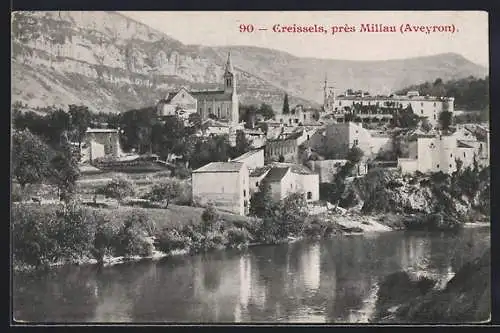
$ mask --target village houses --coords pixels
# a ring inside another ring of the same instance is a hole
[[[409,143],[409,156],[406,158],[398,158],[398,166],[404,174],[410,174],[418,171],[423,173],[436,172],[442,172],[450,174],[457,170],[457,160],[461,160],[463,168],[472,167],[475,161],[481,166],[485,166],[489,165],[489,131],[477,126],[459,126],[453,134],[447,134],[439,133],[435,135],[422,135],[414,137]]]

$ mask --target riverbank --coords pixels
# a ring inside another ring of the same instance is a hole
[[[274,222],[270,224],[261,219],[247,217],[194,207],[170,205],[168,209],[123,207],[100,209],[78,205],[33,205],[17,205],[13,206],[14,245],[14,270],[23,271],[69,264],[85,265],[90,264],[114,265],[125,262],[144,260],[156,260],[170,256],[252,246],[291,243],[305,238],[320,239],[339,234],[349,235],[377,233],[403,229],[405,216],[396,214],[363,215],[350,211],[336,211],[315,215],[309,215],[291,224],[287,222],[281,224],[290,229],[277,230]],[[467,227],[484,225],[484,223],[468,223]]]
[[[491,285],[490,276],[491,250],[487,249],[482,256],[462,266],[458,271],[446,284],[443,288],[436,288],[436,281],[429,278],[414,279],[406,272],[402,271],[391,274],[383,280],[377,293],[376,310],[373,321],[391,323],[416,323],[420,322],[431,323],[472,323],[487,322],[491,317]]]

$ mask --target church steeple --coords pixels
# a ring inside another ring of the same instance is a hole
[[[231,55],[229,51],[225,68],[224,77],[224,90],[227,92],[236,92],[236,81],[234,73],[234,71],[231,60]]]

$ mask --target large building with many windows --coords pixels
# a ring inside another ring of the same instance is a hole
[[[410,91],[405,95],[373,96],[364,92],[359,92],[355,93],[349,92],[340,95],[336,95],[334,89],[328,85],[325,80],[324,93],[324,103],[323,108],[326,113],[334,115],[337,122],[345,122],[347,113],[352,118],[351,121],[367,123],[388,123],[392,118],[394,113],[410,107],[416,115],[427,118],[430,123],[434,125],[438,124],[439,118],[439,114],[444,111],[454,112],[454,97],[421,96],[417,91]]]

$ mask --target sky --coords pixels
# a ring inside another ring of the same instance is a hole
[[[120,12],[120,13],[145,24],[174,38],[185,44],[194,44],[210,46],[247,45],[276,49],[301,57],[354,60],[377,60],[398,59],[454,52],[462,55],[473,62],[488,67],[489,63],[488,32],[488,13],[480,11],[311,11],[284,11],[280,12],[258,11],[223,12],[207,11],[176,11],[166,12],[152,11]],[[273,32],[273,26],[294,26],[323,26],[328,33],[307,33]],[[396,27],[396,32],[370,32],[362,31],[362,25],[371,24]],[[401,25],[413,29],[418,26],[430,27],[430,33],[420,32],[400,31]],[[343,27],[354,28],[355,32],[341,32],[331,33],[334,26],[339,30]],[[439,28],[454,30],[454,32],[439,32]],[[255,31],[247,32],[252,26]]]

